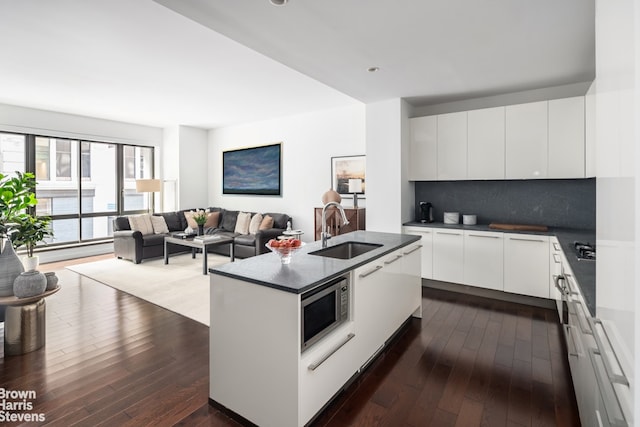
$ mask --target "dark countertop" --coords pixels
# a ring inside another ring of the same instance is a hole
[[[208,270],[215,275],[221,275],[285,291],[299,294],[336,277],[419,240],[420,236],[366,231],[357,231],[336,236],[328,240],[328,246],[334,246],[341,243],[351,241],[382,244],[382,246],[348,260],[344,260],[308,254],[323,247],[320,241],[305,244],[298,252],[294,254],[290,264],[286,265],[282,264],[277,254],[271,253],[234,261]]]
[[[587,230],[549,227],[547,232],[524,231],[502,230],[491,229],[488,224],[468,225],[458,224],[430,223],[425,224],[418,222],[409,222],[402,225],[407,226],[437,228],[445,228],[463,230],[485,231],[498,232],[556,236],[577,282],[582,292],[586,304],[592,316],[595,317],[596,301],[596,263],[592,260],[578,260],[575,254],[573,245],[575,241],[586,242],[595,244],[595,230]]]

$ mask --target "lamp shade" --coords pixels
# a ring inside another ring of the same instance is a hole
[[[362,192],[362,179],[349,179],[348,182],[349,193],[358,193]]]
[[[161,180],[157,179],[137,179],[136,182],[136,191],[140,193],[160,192],[161,188]]]

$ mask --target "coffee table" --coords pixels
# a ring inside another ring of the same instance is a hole
[[[208,275],[207,260],[207,248],[222,244],[230,243],[230,260],[232,263],[235,259],[234,254],[234,241],[233,237],[218,236],[212,235],[214,236],[204,236],[203,238],[193,237],[186,238],[170,236],[166,236],[164,240],[164,264],[169,264],[169,258],[168,245],[174,245],[190,247],[192,248],[192,258],[196,258],[196,249],[201,249],[203,253],[203,275]]]

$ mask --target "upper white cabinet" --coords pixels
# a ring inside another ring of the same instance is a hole
[[[437,176],[438,180],[453,180],[466,179],[467,173],[467,112],[459,112],[455,113],[437,115]]]
[[[437,116],[427,116],[410,119],[410,127],[411,137],[409,167],[409,180],[417,181],[428,180],[437,180]]]
[[[468,111],[467,121],[468,134],[467,149],[467,179],[475,180],[486,179],[505,179],[505,107],[492,108]]]
[[[548,128],[547,123],[548,101],[507,106],[505,127],[506,149],[506,179],[532,179],[543,178],[547,176],[547,163],[548,153],[547,136]]]
[[[548,178],[572,178],[585,176],[585,97],[575,97],[548,101]]]
[[[585,129],[585,96],[568,98],[414,118],[410,119],[411,134],[409,171],[408,176],[411,181],[444,180],[582,178],[593,175],[590,157],[585,155],[587,149]]]

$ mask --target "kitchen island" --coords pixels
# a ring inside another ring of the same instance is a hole
[[[357,231],[332,238],[328,243],[330,247],[349,242],[377,245],[371,251],[346,259],[333,258],[312,253],[321,249],[321,242],[308,243],[294,255],[291,264],[283,265],[274,253],[257,256],[211,269],[210,384],[210,404],[260,426],[301,426],[310,422],[342,388],[358,375],[383,348],[410,316],[421,317],[420,241],[418,237],[411,235]],[[303,348],[302,313],[304,296],[336,279],[346,279],[348,283],[348,316],[337,327],[308,348]]]

